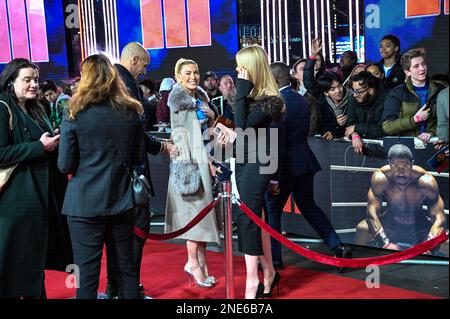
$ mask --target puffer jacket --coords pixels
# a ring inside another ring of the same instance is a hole
[[[419,96],[415,92],[410,78],[407,78],[405,83],[391,90],[386,99],[384,106],[384,110],[382,119],[383,123],[383,129],[387,135],[400,136],[419,136],[419,123],[415,123],[414,116],[422,106]],[[426,132],[436,136],[437,116],[437,110],[436,105],[438,93],[444,88],[430,80],[429,81],[429,92],[427,102],[428,107],[431,109],[430,115],[427,121],[427,128]]]

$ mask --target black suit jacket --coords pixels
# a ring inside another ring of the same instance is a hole
[[[120,77],[124,82],[131,96],[135,99],[139,101],[141,101],[141,95],[137,84],[136,81],[133,76],[125,67],[120,64],[116,64],[114,65]]]
[[[142,103],[141,95],[136,81],[133,76],[125,67],[120,64],[114,64],[115,67],[121,78],[124,82],[131,96],[132,97]],[[155,155],[159,154],[162,147],[162,144],[156,140],[153,136],[149,135],[145,135],[145,145],[144,145],[146,152]],[[145,161],[141,164],[145,166],[146,175],[149,180],[151,192],[151,195],[154,196],[154,190],[151,178],[149,166],[147,160],[143,160]],[[145,123],[142,123],[143,127],[145,127]]]
[[[103,102],[96,104],[90,105],[78,114],[75,120],[69,120],[65,117],[61,126],[61,137],[59,150],[58,167],[63,174],[73,174],[68,186],[63,206],[62,213],[69,216],[86,217],[108,216],[118,214],[134,207],[133,203],[130,182],[130,177],[124,167],[111,133],[113,133],[127,163],[128,167],[141,164],[144,160],[144,132],[137,113],[132,110],[120,111],[113,109],[109,102]]]
[[[143,99],[142,101],[142,105],[144,109],[145,119],[145,131],[153,131],[155,130],[154,125],[157,124],[156,113],[159,102],[159,100],[155,99],[154,99],[150,101],[147,99]]]
[[[286,88],[281,91],[286,107],[286,112],[282,120],[277,125],[279,132],[279,167],[278,178],[282,179],[287,177],[298,176],[319,171],[321,168],[315,156],[309,146],[307,138],[309,133],[310,113],[308,102],[299,94],[290,88]]]

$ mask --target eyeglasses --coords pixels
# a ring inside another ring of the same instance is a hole
[[[365,92],[370,88],[368,87],[362,90],[353,90],[352,88],[351,92],[354,93],[352,94],[357,96]]]

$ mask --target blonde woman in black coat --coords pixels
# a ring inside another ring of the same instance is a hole
[[[271,158],[269,163],[263,163],[257,157],[263,150],[259,149],[267,139],[265,145],[267,147],[271,137],[270,127],[272,122],[280,120],[284,109],[284,103],[282,99],[276,82],[270,69],[266,53],[261,46],[249,46],[239,51],[236,56],[238,76],[236,84],[237,92],[235,122],[236,128],[253,131],[256,137],[256,143],[245,143],[244,154],[237,153],[236,176],[237,185],[241,200],[253,211],[261,217],[265,217],[262,213],[265,192],[268,187],[272,175],[269,169],[264,170],[264,166],[272,166],[271,162],[277,158],[274,150],[270,150]],[[271,294],[273,286],[279,282],[279,275],[275,272],[272,261],[270,237],[266,232],[261,232],[260,228],[243,213],[238,213],[234,217],[238,224],[239,250],[244,253],[247,272],[245,298],[250,299],[259,298]],[[260,282],[258,276],[258,260],[263,269],[264,281]],[[254,155],[256,159],[256,163],[251,160]]]

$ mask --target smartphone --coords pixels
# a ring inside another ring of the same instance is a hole
[[[218,135],[223,132],[229,136],[229,142],[232,143],[236,140],[237,136],[237,133],[233,130],[227,127],[221,123],[217,123],[217,124],[214,129],[214,133],[217,135]]]

